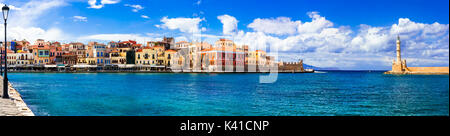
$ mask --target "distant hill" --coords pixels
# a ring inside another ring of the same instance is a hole
[[[341,70],[339,68],[333,67],[325,67],[321,68],[323,67],[318,67],[306,64],[303,64],[304,69],[308,69],[321,70]]]

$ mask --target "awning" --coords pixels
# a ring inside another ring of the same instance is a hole
[[[44,65],[44,67],[49,68],[56,68],[58,66],[56,65]]]
[[[98,66],[94,65],[75,65],[72,67],[77,68],[95,68]]]

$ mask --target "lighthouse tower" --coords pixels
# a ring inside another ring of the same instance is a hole
[[[404,72],[406,68],[406,60],[402,60],[401,57],[401,43],[399,35],[397,36],[396,47],[396,60],[393,61],[392,70],[392,72]]]
[[[396,47],[396,54],[397,58],[396,62],[399,63],[401,63],[401,49],[400,45],[401,43],[399,35],[397,36]]]

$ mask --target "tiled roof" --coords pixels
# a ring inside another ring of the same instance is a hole
[[[174,50],[168,49],[170,50],[166,50],[166,52],[177,52]]]

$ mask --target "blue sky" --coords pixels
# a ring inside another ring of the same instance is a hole
[[[302,59],[309,64],[322,67],[337,67],[343,69],[390,69],[391,62],[394,57],[395,35],[400,34],[404,44],[404,54],[410,66],[448,66],[448,61],[449,48],[448,44],[449,0],[363,0],[312,0],[308,1],[296,0],[150,0],[34,0],[30,1],[0,0],[0,3],[5,3],[12,6],[11,15],[9,22],[9,39],[26,39],[33,42],[37,38],[67,42],[74,41],[101,41],[134,39],[142,42],[150,40],[158,40],[164,36],[174,36],[177,41],[184,40],[190,41],[203,40],[212,43],[219,38],[223,37],[235,40],[239,44],[248,44],[255,49],[268,49],[272,51],[278,50],[278,58],[287,61]]]

